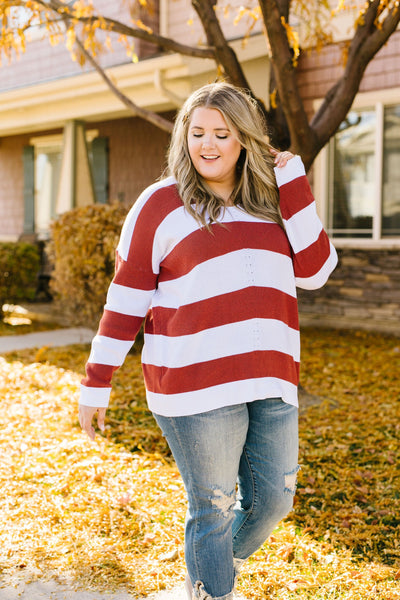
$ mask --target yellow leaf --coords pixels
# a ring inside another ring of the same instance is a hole
[[[69,51],[72,51],[74,45],[76,40],[76,35],[75,30],[71,27],[70,27],[67,32],[67,37],[66,46]]]
[[[289,44],[292,49],[294,54],[293,57],[293,61],[295,64],[300,53],[299,39],[299,35],[297,31],[295,31],[293,27],[288,24],[283,16],[281,18],[281,22],[284,27],[286,31],[287,37]]]
[[[239,10],[235,19],[234,20],[234,25],[236,26],[247,13],[248,11],[248,9],[242,6]]]
[[[276,109],[277,107],[277,102],[276,100],[277,96],[277,92],[276,87],[270,95],[270,105],[272,109]]]
[[[137,27],[151,34],[153,33],[153,30],[149,27],[145,25],[141,19],[137,19],[135,23],[136,23]]]

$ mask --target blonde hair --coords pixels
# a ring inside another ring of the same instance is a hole
[[[216,222],[225,206],[224,200],[214,193],[194,167],[189,154],[188,145],[188,131],[193,111],[199,107],[213,108],[219,110],[231,131],[238,131],[238,140],[242,148],[237,164],[237,181],[231,197],[233,204],[241,208],[247,213],[262,219],[273,221],[282,225],[282,220],[279,209],[279,195],[274,173],[274,158],[270,151],[264,119],[256,103],[247,93],[227,83],[216,83],[202,86],[188,98],[176,118],[168,154],[168,172],[176,178],[179,193],[186,209],[201,225],[209,228],[210,223]]]

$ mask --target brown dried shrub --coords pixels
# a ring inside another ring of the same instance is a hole
[[[50,286],[59,307],[72,324],[96,327],[104,307],[107,289],[114,274],[115,252],[121,229],[128,210],[118,202],[111,204],[97,204],[76,208],[63,214],[51,226],[51,239],[47,250],[54,267]]]

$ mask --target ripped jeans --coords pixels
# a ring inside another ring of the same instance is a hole
[[[215,600],[230,600],[233,596],[233,590],[239,565],[263,544],[277,524],[292,509],[298,466],[298,409],[284,402],[278,397],[222,408],[199,414],[177,417],[154,416],[168,442],[184,482],[188,498],[188,507],[185,532],[185,557],[189,576],[194,589],[193,598]]]

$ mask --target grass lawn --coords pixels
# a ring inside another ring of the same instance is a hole
[[[88,346],[76,346],[19,351],[0,357],[0,396],[3,400],[0,421],[0,567],[4,577],[19,572],[33,578],[53,575],[70,579],[87,588],[112,590],[121,586],[138,596],[173,585],[184,578],[183,537],[185,498],[182,482],[162,437],[146,407],[139,355],[130,353],[123,368],[114,376],[114,388],[105,434],[92,443],[79,430],[76,408],[79,383],[88,354]],[[295,509],[244,567],[239,589],[250,599],[309,600],[400,600],[400,380],[399,375],[400,339],[366,332],[305,329],[302,334],[302,386],[325,400],[300,413],[301,463]]]

